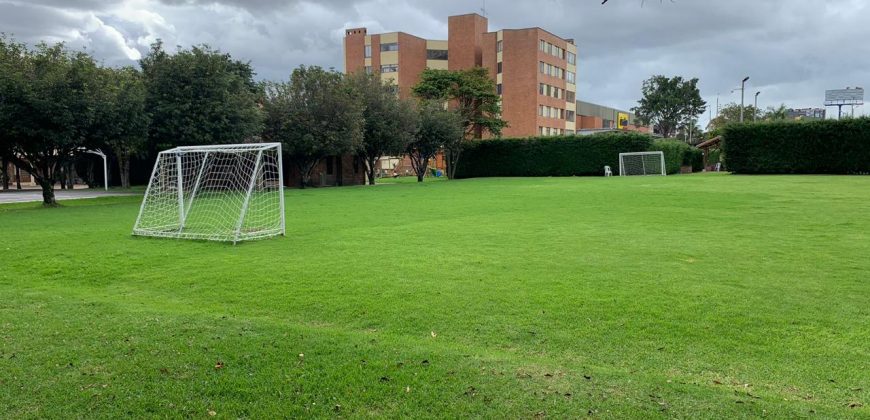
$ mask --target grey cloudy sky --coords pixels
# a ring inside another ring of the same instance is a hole
[[[628,109],[637,102],[642,81],[653,74],[700,77],[702,93],[712,109],[719,93],[721,103],[739,102],[739,92],[731,93],[745,74],[751,77],[746,100],[760,89],[760,107],[784,103],[790,107],[821,107],[825,89],[870,85],[870,0],[645,0],[610,0],[603,6],[600,0],[571,0],[505,1],[489,0],[485,3],[491,30],[539,26],[565,38],[575,38],[579,49],[578,98]],[[251,60],[260,78],[285,79],[298,64],[311,64],[343,70],[343,28],[365,26],[370,32],[405,31],[422,37],[447,39],[447,15],[480,12],[484,0],[413,1],[409,0],[324,1],[232,0],[0,0],[0,30],[26,42],[65,41],[76,48],[85,47],[106,63],[113,65],[133,64],[158,37],[168,45],[209,44],[244,60]]]

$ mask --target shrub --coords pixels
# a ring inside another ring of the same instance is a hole
[[[538,137],[515,139],[495,139],[470,142],[465,146],[457,168],[456,178],[493,177],[498,176],[513,177],[602,175],[604,166],[608,165],[618,172],[618,153],[629,152],[646,151],[651,148],[652,138],[646,134],[610,132],[586,136]]]
[[[693,147],[680,140],[668,139],[663,139],[654,141],[650,150],[653,151],[661,151],[664,153],[666,169],[668,174],[673,174],[680,173],[680,168],[686,161],[692,159],[688,156],[693,148]]]
[[[695,147],[689,147],[684,156],[683,163],[684,166],[692,166],[692,172],[700,172],[704,169],[703,160],[703,151]]]
[[[723,135],[724,144],[723,148],[728,169],[734,173],[757,174],[787,174],[791,173],[812,174],[818,173],[837,174],[864,173],[870,172],[870,119],[865,118],[857,119],[813,121],[801,122],[773,122],[749,124],[737,124],[726,126]]]

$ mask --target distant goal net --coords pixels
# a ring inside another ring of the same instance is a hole
[[[652,152],[645,152],[623,153],[619,153],[619,164],[620,176],[647,175],[657,175],[666,176],[666,169],[664,155],[662,151],[656,151]]]
[[[133,235],[235,242],[285,234],[285,226],[281,145],[277,143],[185,146],[159,152],[133,231]]]

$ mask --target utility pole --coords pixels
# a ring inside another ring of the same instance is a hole
[[[744,121],[744,105],[745,83],[750,79],[749,75],[742,80],[740,89],[741,91],[741,96],[740,117],[740,122],[743,123]]]
[[[753,118],[753,122],[757,121],[758,107],[758,96],[759,96],[761,92],[759,91],[755,93],[755,97]]]

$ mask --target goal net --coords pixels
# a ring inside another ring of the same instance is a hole
[[[619,162],[620,176],[643,175],[666,175],[665,161],[663,152],[658,151],[646,152],[622,153],[619,154]]]
[[[133,235],[235,242],[285,234],[285,226],[281,145],[277,143],[185,146],[159,152],[133,231]]]

